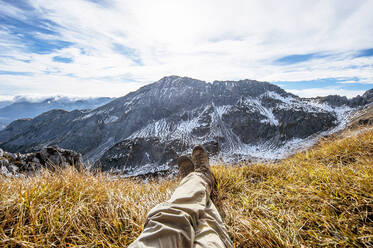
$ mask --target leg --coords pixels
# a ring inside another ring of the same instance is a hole
[[[211,185],[201,173],[197,172],[192,172],[183,179],[171,197],[168,201],[157,206],[148,213],[147,220],[144,231],[141,234],[136,241],[129,246],[133,248],[142,247],[178,247],[185,248],[192,247],[195,239],[195,232],[198,226],[199,219],[204,213],[205,209],[210,201]]]
[[[222,248],[229,248],[233,247],[230,239],[224,224],[218,211],[215,206],[211,200],[209,200],[204,213],[200,218],[198,227],[196,231],[196,235],[194,245],[195,248],[211,247]]]

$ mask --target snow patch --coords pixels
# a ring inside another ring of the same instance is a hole
[[[269,123],[269,124],[274,126],[278,126],[279,124],[278,120],[277,120],[272,111],[272,109],[264,107],[259,100],[252,98],[246,98],[245,100],[244,98],[244,103],[247,104],[257,110],[260,114],[266,118],[267,119],[263,119],[259,122],[264,123]]]
[[[117,116],[111,116],[107,118],[104,120],[104,123],[107,124],[115,122],[119,119]]]
[[[166,164],[162,164],[162,165],[150,163],[142,166],[141,167],[127,170],[113,171],[112,172],[123,174],[125,174],[121,176],[121,178],[125,178],[137,176],[141,175],[152,174],[159,172],[168,171],[170,170],[170,166]]]
[[[156,137],[160,137],[161,138],[166,136],[166,138],[168,133],[169,133],[170,128],[170,124],[164,119],[160,119],[162,120],[159,120],[149,124],[145,127],[137,131],[128,137],[131,139],[132,138]]]
[[[91,111],[93,112],[90,112],[90,113],[79,118],[76,120],[84,120],[89,118],[93,116],[94,114],[95,116],[95,112]]]
[[[268,91],[259,97],[259,98],[268,97],[279,100],[280,101],[288,105],[295,104],[293,103],[298,102],[298,100],[293,97],[290,96],[284,97],[275,92],[271,91]]]
[[[220,118],[222,118],[222,117],[224,114],[229,112],[231,108],[231,105],[225,105],[216,107],[215,106],[215,110]]]
[[[190,134],[194,128],[196,128],[200,126],[198,122],[198,118],[194,118],[189,120],[180,122],[175,131],[176,136],[185,135]]]

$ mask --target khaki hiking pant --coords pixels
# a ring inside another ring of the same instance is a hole
[[[155,247],[166,248],[181,247],[179,248],[208,247],[220,247],[218,248],[233,247],[222,219],[210,198],[211,188],[203,175],[197,172],[192,172],[182,180],[169,200],[154,207],[148,214],[144,230],[140,235],[129,247],[134,248]]]

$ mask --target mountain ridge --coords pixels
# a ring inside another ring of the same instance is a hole
[[[83,98],[72,98],[59,96],[43,98],[44,99],[31,99],[24,97],[18,96],[15,100],[11,101],[3,102],[0,108],[0,130],[5,128],[9,124],[13,121],[18,119],[33,118],[43,113],[53,109],[63,109],[69,111],[77,109],[94,109],[114,99],[109,97]]]
[[[195,143],[204,144],[215,158],[229,160],[261,158],[266,159],[281,158],[292,149],[300,146],[314,135],[333,132],[343,127],[346,116],[355,108],[373,101],[369,92],[359,100],[349,99],[340,104],[341,97],[305,99],[289,93],[277,86],[269,83],[252,80],[226,81],[215,81],[210,83],[186,77],[168,76],[90,111],[73,111],[69,112],[51,111],[38,116],[31,120],[24,120],[13,123],[0,133],[1,147],[8,151],[31,152],[53,144],[63,148],[78,151],[96,167],[106,170],[115,170],[129,174],[138,174],[161,170],[173,170],[176,156],[188,152]]]

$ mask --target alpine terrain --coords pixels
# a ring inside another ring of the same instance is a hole
[[[50,97],[45,99],[39,100],[31,100],[26,97],[19,96],[21,97],[16,97],[16,99],[12,101],[4,101],[0,102],[0,130],[5,128],[8,124],[17,119],[24,118],[33,118],[47,111],[54,109],[62,109],[70,111],[77,109],[93,109],[105,104],[113,100],[113,98],[105,97],[90,98],[82,99],[78,99],[66,97]]]
[[[333,96],[305,99],[287,92],[275,85],[269,83],[250,80],[230,81],[215,81],[211,83],[185,77],[168,76],[152,84],[148,85],[93,110],[51,110],[32,119],[24,119],[16,120],[0,132],[0,147],[9,152],[35,152],[47,146],[56,146],[77,151],[96,168],[100,168],[104,171],[120,172],[128,176],[173,170],[177,156],[188,152],[196,144],[203,144],[211,154],[213,159],[227,162],[241,160],[272,160],[284,158],[298,149],[312,145],[318,136],[330,134],[344,128],[348,118],[357,109],[373,102],[373,90],[367,91],[364,95],[349,99],[339,96]]]

